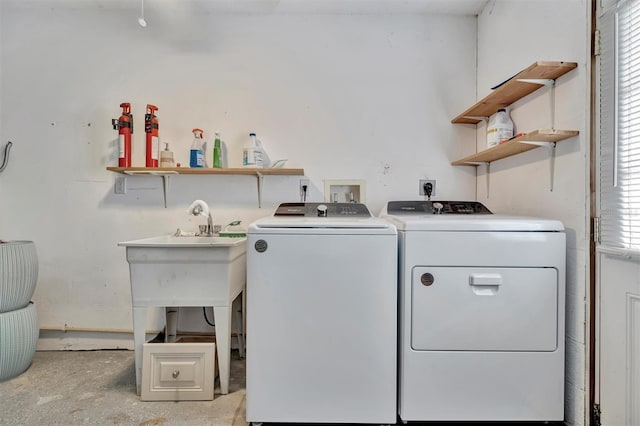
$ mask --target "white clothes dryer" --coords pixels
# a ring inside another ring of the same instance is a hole
[[[495,215],[478,202],[392,201],[381,215],[397,227],[399,240],[399,416],[404,421],[555,421],[564,419],[565,238],[563,225],[555,220]]]
[[[291,203],[279,205],[273,216],[257,220],[248,228],[247,257],[247,311],[246,418],[248,422],[341,423],[362,423],[395,424],[397,416],[397,232],[393,225],[379,218],[373,218],[365,205],[346,203]]]

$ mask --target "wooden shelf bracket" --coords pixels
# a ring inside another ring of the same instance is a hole
[[[167,208],[167,189],[168,191],[169,180],[170,174],[164,174],[162,175],[163,187],[163,194],[164,208]]]
[[[537,146],[540,146],[549,149],[550,179],[550,192],[553,192],[554,182],[555,167],[556,151],[556,142],[538,141],[521,141],[520,143]]]
[[[485,123],[485,127],[488,122],[489,118],[489,116],[478,116],[466,115],[461,118],[472,120],[482,121]]]
[[[487,198],[489,198],[490,194],[490,167],[491,163],[487,161],[486,166],[486,182]]]
[[[518,143],[546,148],[549,152],[550,178],[550,192],[553,192],[555,171],[556,149],[557,142],[523,140]],[[481,162],[483,161],[467,161],[465,165],[475,166],[486,165],[486,178],[487,198],[489,198],[490,190],[490,169],[491,161]]]
[[[549,102],[550,100],[550,126],[551,130],[555,130],[555,93],[556,81],[553,79],[518,79],[518,81],[528,83],[536,84],[544,86],[550,89],[549,95],[550,95]]]
[[[548,86],[552,85],[555,81],[556,80],[550,79],[517,79],[517,81],[541,85]]]
[[[261,208],[262,186],[263,188],[264,179],[264,175],[258,171],[256,171],[257,185],[257,190],[258,208]]]

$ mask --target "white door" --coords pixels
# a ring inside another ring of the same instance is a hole
[[[558,271],[553,268],[497,268],[424,266],[412,268],[411,346],[414,351],[487,351],[494,352],[513,351],[552,352],[558,350]]]
[[[600,363],[600,404],[602,425],[640,425],[640,261],[631,259],[625,259],[619,256],[600,253],[601,306]]]
[[[601,232],[597,242],[596,269],[598,296],[597,313],[598,382],[596,402],[600,403],[601,425],[640,425],[640,0],[612,0],[598,12],[598,27],[601,32],[601,54],[598,60],[598,74],[600,78],[599,107],[599,171],[598,210]]]

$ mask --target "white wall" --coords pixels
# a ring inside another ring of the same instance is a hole
[[[144,166],[143,117],[146,102],[159,106],[160,139],[170,141],[177,160],[187,165],[192,127],[202,127],[208,137],[219,128],[228,147],[229,166],[239,166],[242,146],[249,131],[257,131],[272,159],[288,158],[287,167],[303,167],[312,183],[310,200],[322,199],[323,179],[366,179],[368,205],[377,214],[386,199],[418,199],[418,178],[437,179],[438,197],[453,199],[475,199],[475,170],[449,166],[452,160],[474,152],[475,129],[449,124],[462,105],[474,103],[476,76],[476,18],[469,16],[386,15],[217,15],[206,11],[183,18],[178,9],[162,16],[149,5],[145,9],[149,25],[145,30],[137,25],[138,7],[111,9],[109,1],[89,6],[70,0],[44,3],[0,1],[1,120],[0,141],[15,141],[10,165],[0,177],[0,238],[35,240],[39,255],[40,275],[35,297],[41,326],[131,330],[132,325],[128,269],[123,248],[116,247],[117,242],[172,232],[178,227],[194,229],[201,220],[188,217],[184,210],[195,199],[202,198],[210,204],[216,223],[225,224],[237,218],[247,222],[270,213],[279,202],[298,200],[299,177],[266,177],[262,209],[257,208],[255,178],[244,176],[182,176],[171,178],[167,209],[163,209],[161,179],[152,177],[127,178],[128,194],[115,196],[113,187],[116,176],[104,167],[117,164],[116,135],[110,120],[119,116],[119,102],[131,101],[135,122],[133,166]],[[72,332],[55,341],[54,348],[82,347]],[[110,341],[95,337],[91,345],[111,347]]]
[[[489,2],[478,19],[478,99],[490,93],[490,87],[505,80],[538,60],[578,62],[578,68],[557,80],[555,127],[561,129],[580,130],[580,136],[558,143],[553,193],[549,190],[550,179],[548,151],[539,149],[491,163],[489,192],[487,193],[485,166],[478,167],[477,198],[495,212],[532,215],[562,220],[566,229],[567,243],[566,406],[566,418],[569,424],[585,424],[586,372],[586,353],[587,319],[586,302],[588,285],[589,227],[589,156],[590,2],[583,0],[557,0],[517,1],[498,0]],[[545,88],[512,105],[511,116],[517,128],[516,133],[551,127],[549,93]],[[478,125],[478,149],[485,149],[485,126]]]
[[[476,170],[471,167],[452,167],[448,163],[484,146],[483,126],[473,127],[448,123],[477,99],[489,93],[489,88],[537,60],[578,61],[578,69],[559,79],[556,91],[556,128],[578,129],[581,136],[558,143],[554,191],[549,193],[549,164],[544,148],[492,163],[490,194],[486,190],[485,169],[478,167],[477,198],[496,212],[526,214],[561,219],[568,230],[567,308],[567,419],[574,424],[584,423],[585,371],[585,303],[588,272],[588,40],[589,6],[587,0],[490,1],[480,17],[412,15],[317,15],[213,14],[209,11],[183,16],[181,9],[160,13],[147,4],[148,29],[137,27],[137,4],[111,8],[111,2],[91,3],[68,0],[45,2],[2,0],[0,4],[0,148],[8,139],[15,142],[9,166],[0,176],[0,239],[30,239],[37,243],[40,260],[40,277],[35,297],[41,326],[131,330],[130,292],[124,250],[115,245],[120,241],[171,232],[177,228],[194,228],[201,221],[188,217],[183,210],[197,197],[209,202],[217,224],[240,218],[246,222],[270,213],[279,202],[297,200],[299,177],[266,177],[263,209],[257,209],[254,178],[242,176],[172,177],[166,210],[162,205],[162,186],[159,178],[127,178],[128,194],[113,194],[115,175],[104,168],[116,164],[115,135],[109,121],[119,115],[119,102],[131,101],[135,120],[134,166],[144,165],[143,113],[146,102],[159,105],[160,138],[169,141],[178,161],[187,164],[191,129],[220,130],[229,150],[229,166],[239,166],[241,147],[249,130],[258,131],[272,158],[289,158],[287,166],[304,168],[312,183],[311,200],[321,200],[324,178],[366,179],[368,205],[377,213],[386,199],[417,199],[417,180],[425,177],[437,179],[438,199],[476,199]],[[512,116],[519,131],[548,127],[548,99],[544,89],[513,106]],[[102,335],[69,333],[50,345],[57,348],[112,347],[123,343]],[[158,327],[157,318],[150,320],[150,328]]]

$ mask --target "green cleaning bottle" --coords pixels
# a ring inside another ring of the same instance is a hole
[[[213,167],[216,168],[221,168],[221,143],[219,131],[215,131],[215,140],[213,150]]]

